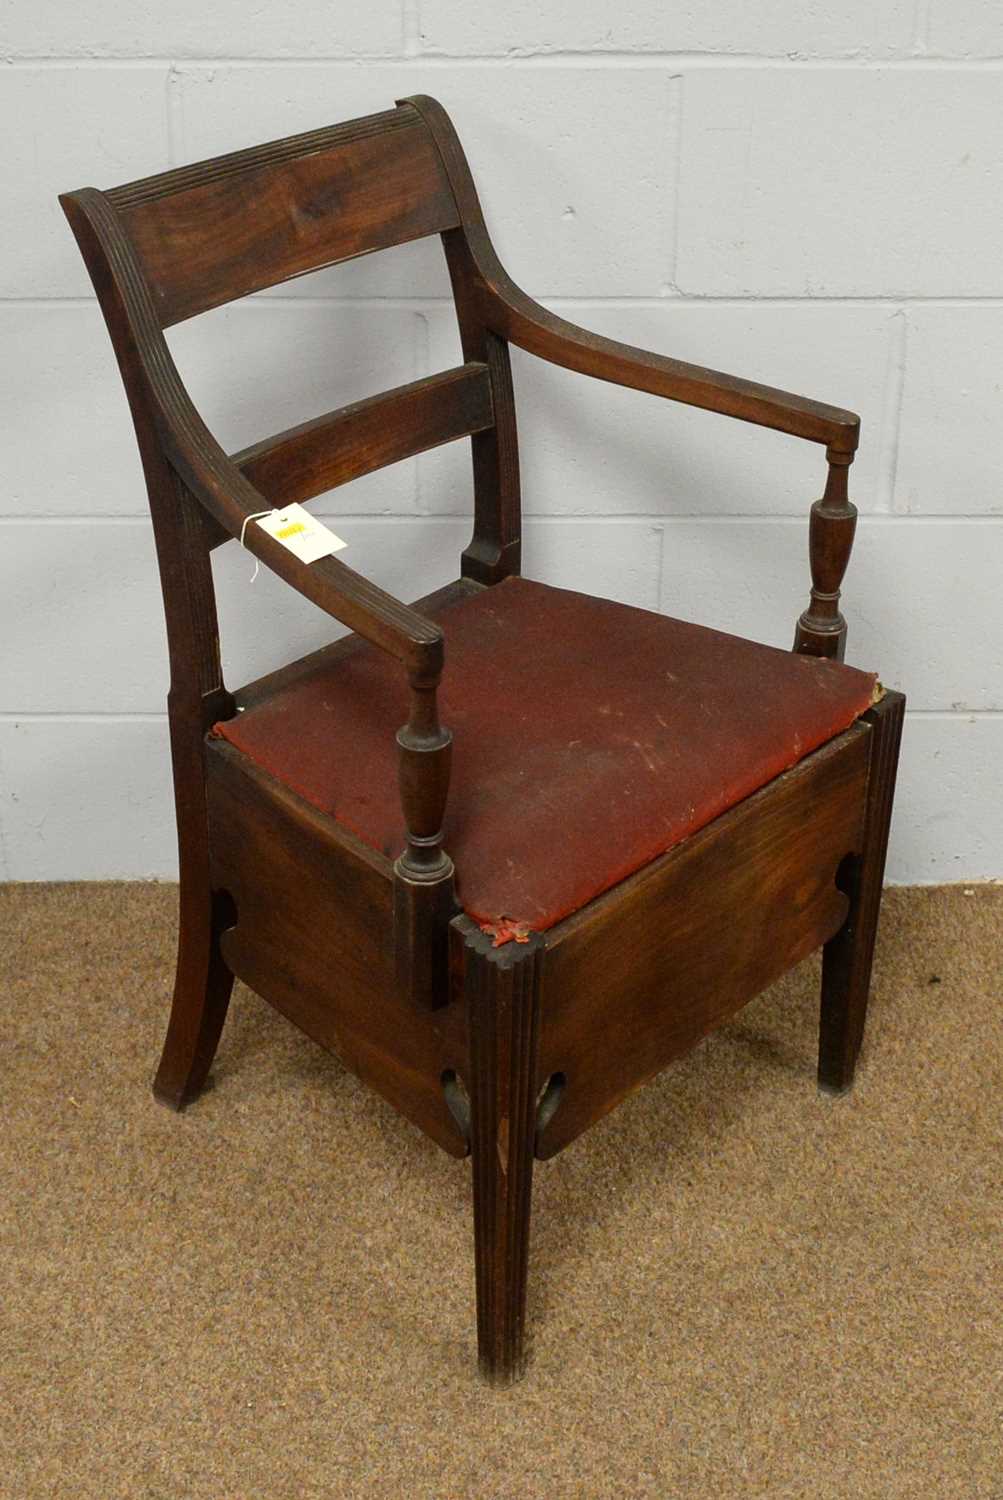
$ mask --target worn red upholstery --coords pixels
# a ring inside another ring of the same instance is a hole
[[[456,865],[458,895],[467,913],[484,925],[545,930],[710,821],[850,725],[873,701],[875,676],[833,662],[792,654],[661,615],[512,577],[439,612],[446,639],[446,668],[439,696],[442,720],[454,733],[454,760],[443,843]],[[395,857],[403,847],[404,831],[398,792],[395,732],[408,716],[408,692],[400,665],[362,641],[359,646],[214,729],[250,759],[378,850]]]

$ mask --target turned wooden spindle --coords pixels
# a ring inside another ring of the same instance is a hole
[[[809,542],[812,583],[809,606],[798,619],[794,647],[795,652],[843,660],[847,633],[846,622],[839,610],[840,587],[850,558],[858,511],[848,497],[848,470],[854,453],[828,448],[827,453],[829,469],[824,495],[811,508]]]
[[[394,865],[394,919],[397,977],[407,998],[430,1008],[446,1002],[447,926],[456,910],[452,862],[442,847],[442,826],[449,784],[453,736],[438,720],[437,696],[441,666],[433,674],[411,674],[411,712],[408,722],[398,731],[400,791],[406,829],[406,846]]]
[[[439,721],[437,703],[438,673],[429,679],[413,673],[410,678],[412,701],[410,719],[398,732],[396,738],[400,750],[399,771],[400,790],[408,843],[397,863],[410,880],[436,881],[451,870],[451,863],[441,846],[442,826],[450,778],[452,735]]]

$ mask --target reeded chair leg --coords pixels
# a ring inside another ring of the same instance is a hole
[[[851,903],[845,924],[823,948],[818,1083],[824,1091],[838,1095],[851,1087],[864,1032],[905,701],[901,693],[889,692],[863,717],[872,725],[873,743],[862,853],[848,860],[841,875]]]
[[[492,1385],[507,1386],[522,1377],[525,1361],[524,1334],[531,1198],[536,1116],[535,1082],[538,1026],[538,979],[542,945],[539,940],[492,949],[490,938],[470,924],[466,934],[466,995],[469,1023],[471,1065],[470,1092],[479,1365],[482,1376]]]
[[[194,1100],[202,1090],[217,1049],[233,985],[233,976],[224,962],[219,949],[219,934],[233,920],[226,896],[209,897],[207,893],[186,891],[182,881],[178,961],[171,1014],[163,1051],[152,1090],[159,1101],[178,1111]]]

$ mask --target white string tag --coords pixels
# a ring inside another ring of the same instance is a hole
[[[349,545],[297,503],[292,503],[286,507],[254,514],[245,518],[241,531],[241,544],[243,545],[247,523],[254,521],[302,562],[310,563],[332,555]],[[251,581],[258,575],[256,569]]]
[[[245,535],[247,526],[249,522],[272,514],[271,509],[256,513],[252,513],[246,516],[242,523],[239,541],[242,548],[245,548]],[[260,569],[260,560],[256,558],[254,571],[250,580],[253,584],[257,577]]]

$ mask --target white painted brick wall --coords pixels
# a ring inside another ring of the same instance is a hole
[[[730,55],[748,53],[770,56],[837,57],[888,56],[908,48],[914,20],[910,0],[820,0],[752,5],[746,0],[716,0],[712,3],[665,4],[665,0],[638,0],[614,6],[580,0],[512,0],[504,5],[471,4],[469,0],[421,0],[419,12],[422,48],[446,55],[523,55],[570,52],[587,55],[621,51],[639,54],[665,52]]]
[[[987,296],[999,289],[1001,220],[997,186],[1003,178],[1000,73],[945,65],[937,68],[814,68],[697,70],[685,78],[677,224],[679,251],[676,280],[680,290],[693,295],[828,297],[877,296]]]
[[[5,421],[0,518],[0,878],[138,877],[175,870],[164,698],[168,674],[153,549],[127,411],[105,332],[55,194],[88,182],[104,187],[207,155],[386,107],[401,93],[431,92],[450,108],[469,152],[499,251],[520,283],[569,317],[630,341],[855,408],[863,415],[863,447],[851,477],[862,517],[845,595],[852,659],[906,690],[911,700],[889,874],[898,882],[1003,877],[1003,375],[1003,9],[987,0],[682,1],[516,0],[505,6],[474,0],[307,0],[293,8],[174,0],[70,7],[11,0],[0,37],[0,182],[9,216],[0,249],[0,405]],[[529,574],[788,645],[807,591],[807,511],[824,478],[814,446],[559,372],[517,352]],[[442,256],[433,240],[324,272],[171,331],[171,347],[211,427],[229,447],[458,358]],[[411,597],[452,577],[470,526],[469,454],[458,444],[394,467],[317,503],[350,541],[353,563],[392,591]],[[332,637],[330,623],[231,547],[214,554],[227,674],[238,682]]]

